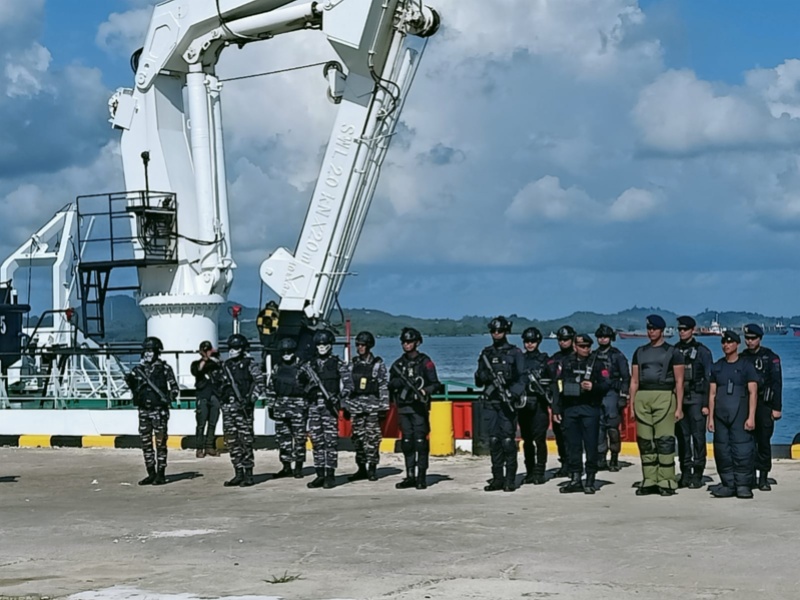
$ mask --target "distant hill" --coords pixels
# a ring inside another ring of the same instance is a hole
[[[403,327],[415,327],[427,336],[454,336],[483,334],[492,316],[471,315],[456,319],[426,319],[405,315],[394,315],[380,310],[357,308],[344,310],[345,316],[350,319],[353,333],[363,330],[369,330],[378,336],[387,337],[398,336]],[[605,323],[616,329],[627,331],[643,328],[647,314],[657,313],[664,317],[668,324],[674,324],[678,314],[658,307],[634,307],[612,314],[604,314],[584,311],[576,312],[558,319],[538,320],[516,315],[506,315],[514,324],[513,331],[518,333],[530,326],[537,326],[545,336],[566,323],[580,331],[593,333],[600,323]],[[145,320],[133,297],[118,295],[108,297],[105,308],[107,341],[137,341],[143,339],[145,332]],[[751,312],[718,312],[708,309],[694,317],[700,326],[708,326],[716,318],[724,328],[738,329],[748,323],[754,322],[765,326],[768,330],[780,322],[787,325],[791,322],[800,322],[800,316],[786,317],[773,317]],[[243,307],[240,319],[242,332],[250,338],[257,338],[255,322],[259,309],[251,307]],[[229,309],[237,303],[229,302],[221,311],[219,322],[219,338],[224,339],[232,332],[232,317]],[[338,313],[333,315],[334,324],[340,320]],[[340,325],[338,333],[344,333],[344,328]]]

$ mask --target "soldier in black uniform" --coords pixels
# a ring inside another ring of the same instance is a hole
[[[550,421],[550,407],[558,392],[556,381],[548,365],[549,358],[547,354],[540,351],[539,346],[542,340],[542,333],[535,327],[530,327],[523,332],[522,337],[524,348],[524,371],[522,379],[525,386],[525,404],[518,412],[519,429],[523,444],[526,472],[524,483],[539,485],[545,483],[545,473],[548,453],[546,436]]]
[[[159,357],[164,348],[160,338],[150,336],[144,340],[140,364],[136,366],[126,375],[125,379],[133,394],[133,401],[138,410],[139,432],[147,473],[147,477],[138,482],[139,485],[161,485],[166,483],[165,471],[167,464],[168,425],[170,405],[178,396],[179,390],[173,369]],[[153,440],[155,436],[155,451]]]
[[[564,360],[559,378],[561,391],[553,407],[554,420],[562,423],[566,440],[568,456],[567,466],[570,476],[570,481],[560,489],[560,493],[572,493],[582,491],[587,494],[595,494],[595,478],[598,467],[597,450],[603,399],[611,386],[606,367],[598,358],[597,353],[591,353],[592,339],[588,334],[577,334],[574,339],[575,353]],[[585,450],[586,456],[585,468],[587,481],[582,482],[582,459]]]
[[[483,415],[486,430],[489,436],[492,468],[492,478],[488,485],[484,487],[485,491],[501,490],[512,493],[516,488],[517,457],[518,451],[516,443],[517,415],[516,410],[520,406],[519,399],[524,392],[525,386],[521,376],[525,370],[525,361],[521,350],[507,341],[507,334],[511,332],[512,323],[502,316],[493,319],[488,325],[493,341],[492,345],[484,348],[478,360],[478,366],[475,376],[475,385],[484,387],[483,398]]]
[[[306,485],[310,488],[319,488],[330,489],[335,487],[335,471],[338,465],[338,420],[340,407],[349,397],[353,390],[353,384],[347,364],[331,352],[335,338],[332,332],[326,330],[316,331],[313,337],[315,356],[304,365],[300,375],[301,380],[307,387],[307,399],[309,406],[309,434],[312,441],[316,478]]]
[[[740,337],[735,331],[724,331],[722,338],[722,346],[725,356],[717,361],[712,367],[710,379],[709,404],[710,413],[707,419],[707,430],[714,433],[714,457],[722,485],[711,488],[712,495],[723,498],[727,497],[752,498],[755,445],[752,433],[755,427],[758,386],[758,376],[752,362],[741,358],[738,353]]]
[[[219,372],[220,376],[215,381],[218,395],[220,399],[223,418],[223,433],[235,473],[234,477],[223,484],[227,487],[248,487],[253,485],[254,454],[253,450],[254,436],[254,410],[257,399],[266,396],[263,370],[257,361],[248,354],[249,342],[243,334],[233,334],[228,338],[229,356],[224,362]]]
[[[756,446],[755,467],[758,471],[757,485],[760,491],[770,491],[771,487],[768,476],[772,466],[771,441],[776,421],[780,420],[782,413],[782,374],[780,357],[771,350],[762,346],[763,329],[758,324],[749,324],[744,327],[745,342],[747,349],[741,353],[742,358],[751,362],[759,375],[758,398],[755,421],[755,442]]]
[[[682,316],[677,318],[680,341],[674,347],[683,354],[685,360],[683,409],[684,417],[676,423],[676,433],[681,474],[678,484],[679,488],[699,489],[703,487],[703,475],[706,463],[706,421],[709,413],[708,404],[708,396],[710,372],[713,361],[711,351],[694,337],[695,319],[690,316]]]
[[[211,341],[203,341],[198,348],[201,358],[191,363],[190,370],[195,379],[196,401],[196,430],[195,441],[197,458],[201,458],[207,455],[212,456],[218,456],[215,446],[215,431],[220,415],[220,403],[212,382],[213,372],[219,370],[221,366],[219,355],[214,349]]]
[[[573,345],[573,339],[576,332],[570,325],[564,325],[556,332],[559,349],[549,360],[549,368],[556,378],[558,377],[562,368],[564,360],[572,354],[574,350]],[[552,423],[553,432],[556,442],[560,465],[560,469],[556,472],[555,477],[567,477],[569,473],[566,466],[567,462],[567,453],[562,424],[554,420]]]
[[[598,469],[607,469],[612,472],[618,472],[620,468],[618,459],[621,448],[621,439],[619,427],[622,421],[622,412],[627,404],[630,381],[630,372],[627,359],[620,350],[611,345],[616,338],[616,333],[609,325],[601,324],[595,332],[598,343],[597,357],[609,373],[611,387],[603,398],[600,425],[598,451],[599,458]],[[606,454],[609,449],[611,453],[610,461],[607,461]]]
[[[427,489],[426,475],[429,463],[429,448],[428,435],[430,431],[429,413],[431,396],[439,391],[441,386],[436,371],[435,365],[429,356],[417,350],[423,339],[421,333],[413,328],[403,328],[400,339],[404,354],[392,364],[389,375],[389,389],[398,408],[402,438],[401,444],[406,468],[406,477],[394,487],[399,489],[414,488],[421,490]]]

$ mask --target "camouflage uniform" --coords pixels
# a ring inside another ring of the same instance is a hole
[[[388,371],[381,357],[374,357],[371,353],[364,356],[353,357],[350,367],[354,390],[345,405],[351,415],[352,423],[351,439],[355,447],[356,462],[359,467],[378,464],[381,438],[381,415],[389,411]]]
[[[314,357],[304,365],[305,369],[313,369],[332,399],[327,400],[306,372],[301,372],[301,381],[306,387],[306,396],[309,407],[309,434],[313,447],[314,464],[317,469],[336,469],[338,465],[338,413],[340,401],[348,398],[354,388],[348,366],[338,356],[328,355],[324,357]]]
[[[305,396],[305,389],[298,379],[300,372],[300,360],[295,355],[290,363],[279,362],[274,368],[270,377],[267,393],[267,402],[270,409],[270,417],[275,420],[276,426],[275,430],[279,451],[279,458],[282,463],[299,462],[304,462],[306,455],[305,446],[307,434],[307,427],[308,411]]]
[[[172,367],[157,357],[151,362],[143,362],[132,369],[131,373],[127,375],[126,380],[133,393],[134,403],[138,410],[139,432],[145,464],[149,471],[157,468],[163,471],[167,464],[167,452],[168,426],[170,403],[178,397],[179,389]],[[155,436],[155,450],[153,441]]]
[[[252,469],[254,465],[253,443],[254,439],[254,409],[256,400],[265,395],[264,375],[259,363],[249,355],[244,353],[234,358],[230,358],[225,361],[222,368],[214,373],[219,373],[217,384],[223,417],[223,435],[230,454],[234,469]]]

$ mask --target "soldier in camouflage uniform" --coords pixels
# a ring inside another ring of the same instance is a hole
[[[167,464],[168,425],[170,404],[178,397],[179,388],[172,368],[159,357],[164,345],[158,337],[148,337],[144,340],[141,361],[126,377],[126,382],[132,391],[134,404],[138,408],[139,431],[146,469],[148,476],[137,483],[141,485],[161,485],[166,483],[165,471]],[[155,451],[153,442],[155,436]]]
[[[381,437],[381,420],[389,408],[388,373],[386,366],[382,359],[372,355],[371,350],[375,344],[374,336],[365,330],[357,335],[355,341],[357,356],[353,358],[350,367],[354,390],[346,405],[345,416],[352,418],[352,441],[355,447],[358,471],[349,477],[350,481],[364,480],[377,481],[376,467],[379,462],[379,456]]]
[[[249,341],[241,334],[234,334],[228,338],[229,356],[218,371],[219,376],[216,381],[223,417],[223,435],[230,454],[235,473],[234,477],[223,484],[227,487],[237,486],[248,487],[254,484],[253,476],[254,458],[253,450],[254,434],[254,411],[256,400],[266,394],[263,370],[257,361],[246,352],[249,347]]]
[[[269,417],[275,421],[275,430],[282,470],[275,474],[275,478],[293,476],[298,479],[302,478],[302,469],[306,454],[305,447],[307,432],[308,409],[306,403],[304,386],[299,382],[300,368],[300,358],[296,355],[297,343],[293,338],[283,338],[278,344],[280,359],[272,371],[267,388],[267,398]],[[291,462],[295,463],[293,471]]]
[[[306,387],[306,396],[309,406],[309,434],[312,442],[316,477],[307,487],[329,489],[335,487],[335,470],[338,465],[338,419],[340,403],[350,397],[353,387],[348,366],[338,357],[331,353],[335,337],[330,331],[323,330],[315,332],[313,339],[315,354],[303,367],[300,377],[301,381]]]

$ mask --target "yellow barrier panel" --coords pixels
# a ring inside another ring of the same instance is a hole
[[[86,448],[93,447],[114,448],[115,444],[116,436],[112,435],[96,435],[92,436],[82,436],[82,447]]]
[[[431,402],[430,421],[431,425],[430,442],[430,454],[434,456],[452,456],[455,452],[455,440],[453,424],[453,413],[451,401]]]
[[[29,447],[33,448],[42,447],[50,447],[51,435],[20,435],[18,443],[19,447]]]
[[[167,442],[167,447],[170,449],[174,449],[178,450],[182,449],[182,441],[185,436],[177,436],[169,435]]]

